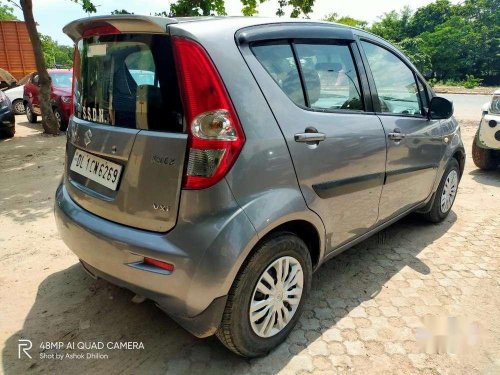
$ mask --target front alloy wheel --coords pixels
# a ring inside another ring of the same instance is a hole
[[[456,158],[451,158],[448,164],[437,189],[429,211],[423,214],[424,218],[434,223],[438,223],[444,220],[450,212],[456,197],[458,189],[460,177],[460,167]]]
[[[249,316],[252,328],[255,334],[265,338],[273,336],[280,332],[290,322],[298,308],[302,295],[304,280],[302,267],[295,257],[286,256],[278,259],[269,266],[260,277],[254,290],[249,312]]]
[[[440,207],[443,214],[447,213],[451,208],[455,199],[458,187],[458,174],[456,170],[451,170],[448,174],[445,181],[441,196],[441,200]]]

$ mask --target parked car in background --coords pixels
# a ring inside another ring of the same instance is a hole
[[[12,109],[12,104],[9,99],[4,92],[0,90],[0,135],[8,137],[13,137],[15,133],[15,118],[14,113]]]
[[[24,86],[29,80],[34,73],[30,73],[25,76],[17,82],[15,87],[8,89],[4,91],[7,96],[10,100],[15,114],[18,115],[25,114],[25,110],[23,98],[24,94]]]
[[[397,48],[373,34],[346,26],[321,22],[248,18],[211,18],[181,19],[124,15],[86,18],[72,22],[63,29],[75,42],[74,112],[68,128],[64,177],[56,192],[55,215],[60,235],[88,272],[151,299],[190,332],[201,338],[216,334],[220,341],[237,354],[249,357],[264,355],[284,341],[299,319],[311,287],[312,274],[322,263],[414,211],[433,223],[443,221],[451,211],[465,163],[465,152],[451,102],[435,95],[420,73]]]
[[[54,114],[58,122],[60,130],[66,130],[71,112],[72,73],[72,69],[49,69],[48,72],[51,79],[51,103]],[[30,123],[35,123],[41,114],[39,94],[39,75],[35,72],[26,83],[24,87],[23,99],[27,118]]]
[[[484,104],[482,110],[482,117],[472,145],[472,152],[473,160],[477,167],[486,170],[494,169],[499,166],[500,162],[500,90],[496,90],[493,94],[489,102]]]

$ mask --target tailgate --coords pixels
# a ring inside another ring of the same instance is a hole
[[[69,194],[83,208],[103,218],[132,227],[161,232],[171,229],[176,221],[187,143],[187,135],[183,129],[183,114],[169,36],[159,34],[113,34],[109,35],[93,35],[78,42],[75,56],[74,75],[74,115],[68,130],[66,177]]]

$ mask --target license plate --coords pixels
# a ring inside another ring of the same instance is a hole
[[[76,149],[70,168],[70,170],[75,172],[112,190],[116,190],[122,170],[122,166],[99,157],[93,155],[81,150]]]

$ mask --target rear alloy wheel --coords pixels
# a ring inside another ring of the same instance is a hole
[[[436,192],[434,200],[430,211],[422,215],[429,221],[436,223],[443,221],[448,215],[451,210],[457,194],[460,177],[460,172],[459,165],[456,159],[452,158],[449,162]]]
[[[22,99],[18,99],[13,101],[12,106],[15,114],[17,115],[21,115],[26,113],[26,110]]]
[[[302,267],[297,259],[289,256],[285,256],[278,259],[271,264],[262,274],[254,290],[249,312],[249,316],[252,328],[255,334],[265,338],[273,336],[279,333],[291,320],[295,314],[301,300],[304,281],[304,277]]]
[[[28,102],[25,107],[26,114],[27,120],[31,123],[36,123],[37,121],[37,115],[34,114],[31,106]]]
[[[294,234],[280,231],[262,242],[242,267],[235,280],[229,294],[222,320],[216,335],[225,346],[237,354],[246,357],[258,357],[266,354],[284,341],[299,319],[310,288],[312,271],[312,264],[309,250],[303,241]]]

